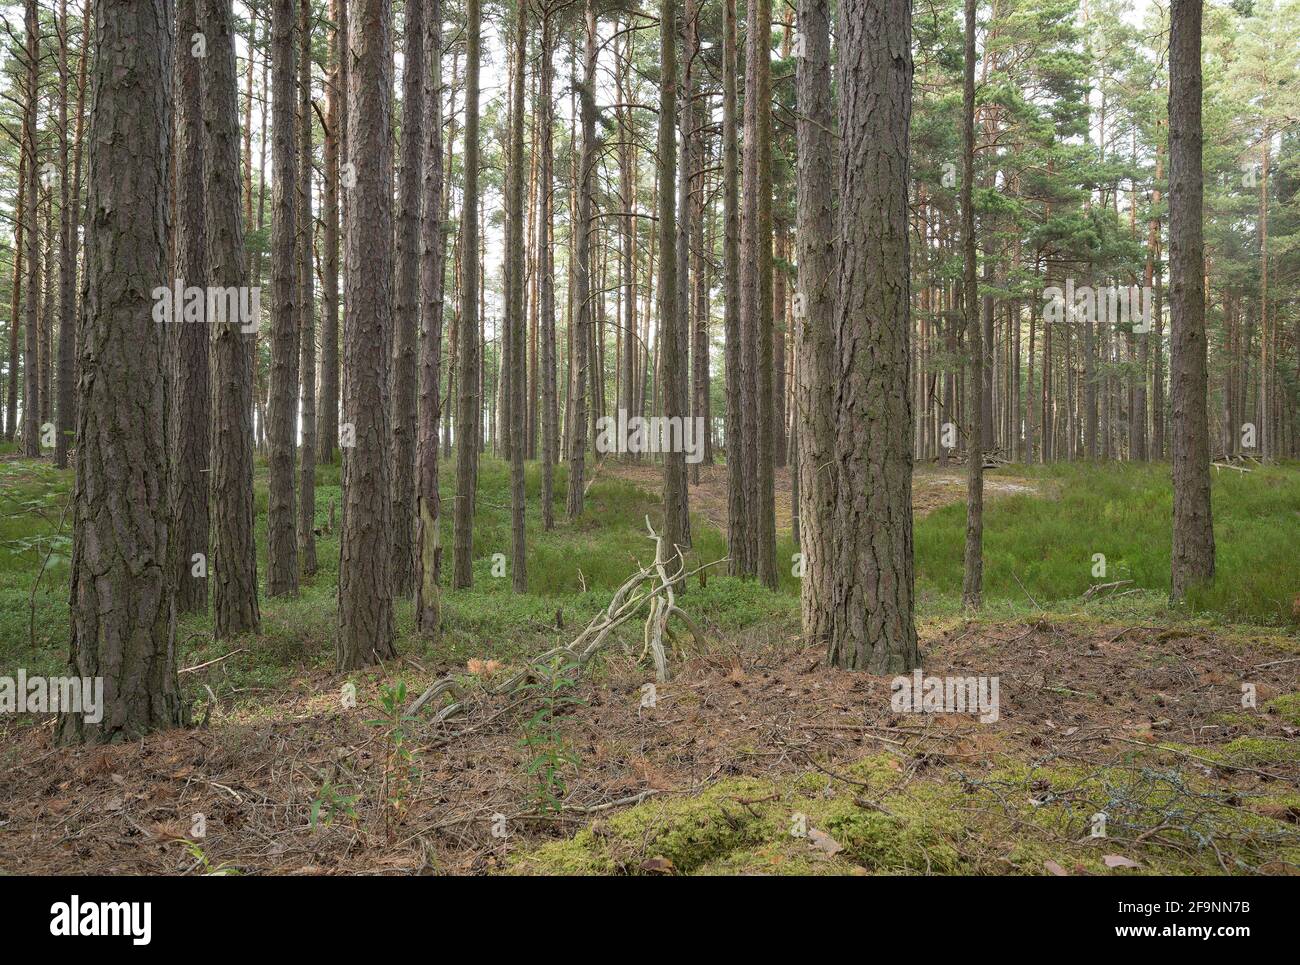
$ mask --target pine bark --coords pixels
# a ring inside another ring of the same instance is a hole
[[[585,489],[585,462],[588,426],[588,405],[595,403],[588,398],[590,354],[589,346],[592,311],[591,262],[591,223],[597,150],[595,130],[596,39],[596,14],[593,0],[586,0],[584,19],[585,26],[584,71],[579,93],[582,136],[577,189],[576,223],[573,228],[574,246],[573,328],[570,335],[573,354],[573,363],[570,375],[572,406],[569,455],[567,513],[571,520],[583,513]]]
[[[466,50],[463,200],[460,224],[461,263],[458,362],[459,393],[456,424],[457,450],[457,497],[454,514],[453,587],[458,589],[472,586],[472,535],[474,500],[480,437],[479,417],[480,403],[479,323],[478,314],[479,260],[478,182],[479,178],[479,97],[481,12],[479,0],[466,0]]]
[[[296,213],[299,303],[301,414],[300,486],[297,522],[298,555],[300,572],[303,577],[313,576],[317,570],[315,534],[315,478],[317,434],[316,391],[315,296],[314,290],[312,178],[313,166],[313,111],[311,95],[311,49],[312,15],[310,0],[300,0],[299,14],[298,105],[298,182],[296,186]]]
[[[1170,10],[1169,177],[1170,296],[1171,312],[1170,370],[1172,413],[1173,532],[1171,593],[1174,600],[1183,599],[1189,589],[1214,579],[1215,548],[1211,514],[1204,288],[1202,137],[1201,0],[1173,0]]]
[[[389,381],[393,342],[393,286],[394,252],[391,131],[392,77],[391,5],[383,0],[353,0],[350,11],[350,55],[352,62],[348,126],[356,181],[350,197],[350,216],[347,223],[345,360],[344,419],[355,427],[355,444],[345,460],[343,478],[343,523],[340,552],[338,666],[342,671],[370,665],[396,656],[390,567],[393,553],[391,490]]]
[[[725,446],[728,475],[728,573],[734,576],[752,572],[746,534],[748,525],[744,465],[745,430],[743,413],[740,242],[740,229],[736,9],[736,0],[723,0],[723,172],[724,334],[725,388],[727,404]]]
[[[526,351],[527,321],[525,311],[525,214],[524,141],[525,79],[528,27],[526,2],[516,2],[511,85],[509,156],[507,166],[507,183],[506,269],[507,324],[510,332],[506,394],[509,403],[507,439],[510,463],[512,554],[511,565],[512,587],[517,594],[527,592],[524,459],[527,445],[527,408]]]
[[[835,324],[838,376],[836,459],[837,485],[830,663],[836,667],[879,673],[907,672],[919,664],[913,605],[914,590],[911,489],[911,400],[909,386],[910,281],[908,203],[909,134],[912,70],[910,4],[905,0],[847,0],[841,14],[839,130],[841,134]]]
[[[167,571],[168,533],[167,382],[163,333],[153,319],[153,291],[168,285],[167,216],[171,129],[173,7],[165,1],[100,0],[95,7],[96,54],[92,76],[95,109],[91,118],[81,370],[70,595],[71,627],[69,673],[85,677],[104,676],[103,717],[93,724],[80,714],[63,714],[57,734],[64,743],[104,743],[135,739],[151,731],[187,723],[177,677],[173,578]],[[124,181],[134,187],[126,196],[119,190]]]
[[[538,252],[540,337],[541,343],[541,447],[542,469],[541,501],[544,530],[554,528],[554,468],[558,453],[557,371],[553,235],[554,205],[554,149],[553,144],[554,110],[553,94],[554,80],[554,30],[549,10],[543,12],[541,39],[539,91],[540,104],[539,130],[539,185]]]
[[[171,385],[169,437],[172,562],[178,613],[204,612],[207,601],[207,567],[209,552],[209,433],[210,419],[209,334],[206,317],[189,320],[175,304],[165,332],[168,339]],[[205,190],[205,142],[202,113],[202,57],[194,55],[193,38],[200,30],[198,0],[177,0],[175,191],[175,275],[185,287],[206,285],[208,278]]]
[[[833,323],[835,291],[832,273],[836,268],[834,198],[835,119],[831,95],[830,22],[828,6],[820,0],[799,0],[798,15],[802,45],[796,64],[797,102],[797,260],[799,271],[796,301],[796,436],[799,534],[797,540],[803,563],[801,594],[804,637],[810,645],[830,649],[835,491],[834,451],[836,431],[835,388],[838,377]]]
[[[39,244],[39,163],[37,147],[37,111],[39,91],[40,23],[36,0],[26,0],[26,31],[25,57],[27,69],[26,95],[23,125],[23,150],[26,162],[24,186],[26,223],[24,232],[25,292],[24,314],[23,399],[23,455],[34,459],[41,454],[40,437],[40,363],[38,318],[40,249]]]
[[[414,590],[416,513],[417,339],[419,320],[420,201],[422,194],[422,167],[424,151],[424,0],[408,0],[405,9],[403,52],[403,95],[397,213],[394,357],[392,375],[392,505],[394,533],[392,577],[394,597],[409,597]]]
[[[963,171],[961,206],[963,255],[963,304],[970,362],[968,385],[967,466],[967,509],[964,550],[963,606],[977,610],[982,604],[983,463],[985,438],[985,407],[991,404],[991,383],[985,380],[985,350],[978,312],[976,272],[976,246],[973,195],[975,139],[975,62],[976,0],[964,0]]]
[[[59,49],[59,105],[58,124],[60,163],[59,325],[57,371],[57,430],[55,450],[55,466],[66,469],[76,421],[75,402],[76,296],[77,241],[75,227],[77,206],[72,196],[69,160],[71,133],[68,126],[69,85],[68,34],[67,0],[60,0],[59,15],[61,26]]]
[[[219,641],[260,629],[256,548],[254,536],[253,437],[252,407],[255,330],[244,333],[237,318],[212,324],[212,470],[210,482],[212,501],[212,549],[211,570],[214,635]],[[205,164],[207,249],[211,283],[217,287],[239,289],[248,284],[243,225],[239,201],[239,134],[236,63],[232,0],[203,0],[202,18],[209,51],[204,61],[203,106],[206,141]]]
[[[269,448],[267,534],[268,555],[267,596],[298,594],[298,572],[295,463],[299,393],[299,271],[296,202],[298,151],[295,135],[297,64],[294,0],[272,0],[271,56],[272,60],[272,161],[273,165],[271,267],[272,285],[270,394],[267,419]]]
[[[438,583],[441,556],[439,474],[440,379],[444,289],[445,237],[443,228],[442,83],[442,0],[427,0],[424,28],[425,85],[424,94],[424,142],[420,269],[421,308],[420,313],[417,496],[415,615],[417,630],[428,638],[437,639],[440,626],[440,592]]]

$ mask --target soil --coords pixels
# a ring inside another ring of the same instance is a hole
[[[0,873],[122,874],[241,873],[489,873],[519,854],[652,797],[691,795],[725,778],[825,773],[827,782],[864,755],[891,753],[908,781],[974,782],[1001,760],[1065,760],[1100,766],[1132,758],[1136,748],[1158,753],[1168,766],[1192,770],[1234,795],[1269,789],[1293,794],[1300,779],[1300,752],[1233,766],[1218,752],[1244,734],[1298,749],[1293,718],[1265,709],[1269,699],[1300,690],[1300,663],[1294,642],[1265,635],[1247,639],[1196,630],[1043,622],[960,624],[925,631],[923,642],[925,673],[996,675],[1000,678],[1000,719],[988,725],[969,715],[896,713],[890,707],[890,678],[829,670],[817,652],[801,648],[790,626],[711,642],[710,651],[677,655],[673,680],[657,686],[655,706],[642,707],[643,686],[653,676],[627,653],[611,649],[597,680],[581,680],[557,727],[579,763],[566,767],[562,811],[539,810],[520,739],[535,702],[531,698],[479,696],[457,718],[433,724],[427,707],[407,728],[412,780],[405,786],[385,728],[371,723],[383,676],[360,676],[356,708],[343,708],[339,692],[347,678],[320,671],[234,707],[224,700],[205,725],[104,748],[53,747],[53,719],[0,717]],[[326,782],[357,800],[311,818]],[[400,666],[413,694],[449,667],[429,667],[413,675]],[[197,672],[217,689],[225,663],[247,658],[241,654]],[[1242,710],[1242,682],[1254,685],[1259,709]],[[513,831],[504,841],[491,832],[502,814]],[[197,836],[196,814],[207,824]]]

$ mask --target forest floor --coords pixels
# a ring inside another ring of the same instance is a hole
[[[999,680],[998,717],[893,710],[890,678],[829,670],[799,639],[797,581],[790,577],[776,594],[719,575],[689,589],[682,602],[706,633],[671,655],[672,679],[647,695],[639,625],[627,628],[573,686],[535,686],[507,697],[488,694],[490,684],[543,649],[575,635],[648,548],[642,517],[658,510],[649,484],[603,470],[589,494],[588,519],[533,536],[530,503],[530,595],[521,599],[487,574],[508,510],[505,466],[486,460],[481,478],[475,590],[445,596],[443,640],[428,645],[411,634],[409,605],[398,606],[401,659],[369,672],[341,675],[331,670],[335,534],[322,537],[322,569],[295,601],[263,600],[263,636],[215,644],[202,617],[186,617],[179,629],[181,676],[197,726],[102,749],[54,747],[51,717],[0,716],[0,873],[879,873],[1088,874],[1300,872],[1300,644],[1292,601],[1300,585],[1289,536],[1300,513],[1300,466],[1214,480],[1221,586],[1194,607],[1170,609],[1157,574],[1163,546],[1151,547],[1166,470],[1009,468],[990,477],[1015,486],[989,505],[988,606],[976,619],[962,613],[948,586],[961,506],[917,507],[918,618],[926,675],[978,675]],[[66,547],[59,527],[69,479],[42,463],[0,463],[0,674],[57,672],[66,651]],[[409,720],[401,712],[432,680],[453,672],[468,694],[462,715],[435,723],[430,705]],[[721,536],[692,490],[700,559],[722,556]],[[1112,577],[1101,581],[1088,573],[1092,544],[1111,555]],[[336,468],[322,467],[319,519],[336,493]],[[917,493],[954,485],[939,472],[918,474]]]

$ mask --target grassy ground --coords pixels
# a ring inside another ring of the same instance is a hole
[[[789,566],[775,595],[715,570],[689,588],[684,604],[709,633],[708,651],[683,653],[679,689],[667,691],[689,715],[664,720],[674,736],[656,739],[635,703],[646,672],[637,662],[641,629],[631,626],[579,690],[582,707],[548,717],[567,795],[554,823],[538,822],[506,849],[464,845],[456,813],[485,820],[483,799],[515,817],[534,812],[536,749],[523,744],[511,708],[485,698],[458,751],[446,735],[418,732],[423,792],[398,820],[410,835],[379,835],[378,850],[404,854],[392,867],[477,871],[952,871],[1098,873],[1111,870],[1084,826],[1097,809],[1117,815],[1118,837],[1149,871],[1277,871],[1300,863],[1295,779],[1300,667],[1294,659],[1300,580],[1293,544],[1300,520],[1300,465],[1215,474],[1213,491],[1218,560],[1217,580],[1177,609],[1167,605],[1170,499],[1167,465],[1010,467],[990,477],[1007,483],[986,508],[986,611],[970,621],[960,608],[963,508],[949,503],[918,516],[915,531],[918,607],[927,667],[1000,671],[1010,713],[989,732],[915,727],[880,717],[874,745],[862,724],[863,680],[821,670],[797,641],[798,583]],[[337,559],[338,468],[321,467],[316,484],[320,570],[293,600],[262,599],[263,636],[216,645],[206,617],[186,617],[179,628],[181,666],[193,666],[244,646],[245,652],[183,679],[196,711],[229,746],[227,775],[185,736],[157,739],[163,782],[177,759],[201,758],[208,780],[280,799],[287,825],[261,833],[298,834],[335,781],[360,797],[346,833],[370,841],[381,811],[364,766],[339,764],[336,747],[367,754],[366,726],[336,711],[339,679],[332,671]],[[508,466],[488,457],[481,465],[475,532],[475,587],[444,595],[444,636],[434,645],[414,636],[410,602],[398,604],[400,664],[350,678],[370,704],[478,659],[513,664],[572,635],[651,552],[644,516],[658,524],[656,496],[608,471],[592,487],[583,519],[563,521],[564,467],[557,473],[557,528],[541,530],[538,467],[527,474],[530,594],[517,597],[493,570],[493,553],[509,554]],[[66,660],[69,474],[0,452],[0,672],[59,673]],[[242,855],[233,837],[208,849],[247,870],[383,869],[385,860],[351,844],[336,854],[308,835],[299,864],[269,866]],[[275,767],[274,742],[311,727],[309,765],[263,785],[238,769]],[[74,782],[151,770],[152,758],[133,763],[67,754]],[[29,719],[8,759],[51,768],[48,729]],[[725,556],[725,538],[706,518],[694,518],[695,556],[703,563]],[[795,716],[816,730],[829,700],[844,734],[792,737]],[[1260,712],[1235,711],[1243,679],[1260,683]],[[258,543],[265,552],[265,477],[258,465]],[[788,834],[796,812],[831,842]],[[133,870],[193,870],[192,863],[149,864]],[[794,546],[784,533],[777,558],[792,561]],[[1095,554],[1105,554],[1106,575],[1094,576]],[[1123,582],[1112,590],[1085,596],[1095,584]],[[448,501],[454,464],[441,472]],[[1176,811],[1173,830],[1152,830]],[[3,805],[18,814],[22,792]],[[71,869],[95,863],[88,850]]]

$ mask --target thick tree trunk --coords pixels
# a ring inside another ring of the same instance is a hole
[[[338,668],[345,671],[395,657],[391,575],[392,547],[389,380],[393,339],[393,226],[391,122],[392,84],[391,6],[384,0],[352,0],[350,25],[351,87],[349,94],[349,131],[356,178],[351,197],[347,230],[345,360],[349,370],[344,382],[345,421],[355,426],[355,444],[345,462],[343,480],[343,525],[340,550]]]
[[[213,512],[211,575],[213,586],[213,626],[216,639],[225,639],[260,629],[254,520],[252,396],[256,328],[242,332],[240,318],[212,321],[212,471],[210,480]],[[208,46],[203,86],[203,104],[206,144],[204,181],[207,191],[207,234],[210,277],[213,286],[241,290],[248,282],[239,199],[239,142],[233,14],[231,0],[203,0],[202,23]]]
[[[908,388],[910,314],[909,291],[908,177],[912,71],[910,5],[906,0],[847,0],[841,14],[841,43],[839,217],[835,324],[838,370],[837,497],[835,523],[836,560],[831,600],[833,628],[829,657],[834,666],[877,673],[907,672],[919,664],[913,605],[911,400]]]
[[[1171,0],[1169,125],[1170,193],[1171,355],[1173,515],[1172,598],[1181,600],[1189,589],[1213,579],[1216,562],[1211,510],[1208,436],[1206,347],[1204,287],[1202,140],[1201,0]]]
[[[295,141],[297,99],[296,94],[295,0],[272,0],[272,93],[273,219],[271,253],[272,304],[272,342],[268,423],[269,450],[267,533],[268,556],[267,595],[297,595],[298,574],[295,459],[297,436],[299,388],[299,263],[295,196],[298,179],[298,148]]]
[[[167,214],[171,129],[173,7],[169,3],[102,0],[95,7],[96,56],[93,72],[94,105],[89,142],[89,183],[79,416],[70,594],[71,619],[70,674],[104,678],[102,720],[92,723],[82,714],[64,714],[59,719],[58,738],[71,744],[132,740],[152,730],[185,724],[187,718],[177,679],[173,578],[167,571],[168,533],[167,385],[163,333],[154,320],[154,290],[168,287]],[[127,196],[120,191],[123,182],[134,186]]]

